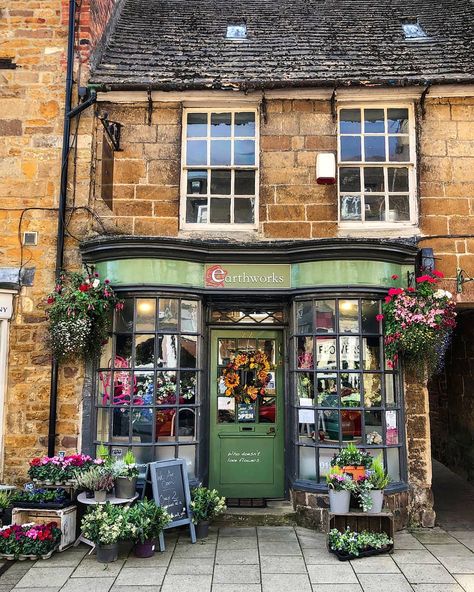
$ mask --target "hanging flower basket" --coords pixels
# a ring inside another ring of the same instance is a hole
[[[274,367],[269,360],[267,355],[261,350],[247,352],[237,351],[234,356],[223,370],[221,375],[218,379],[226,396],[233,397],[239,402],[243,402],[248,404],[256,400],[258,396],[265,396],[267,386],[271,378],[271,371]]]
[[[379,315],[378,320],[384,320],[384,341],[388,367],[396,367],[401,356],[407,367],[421,377],[427,371],[428,377],[442,368],[445,354],[456,322],[455,303],[451,293],[438,288],[437,283],[444,277],[441,272],[434,270],[416,278],[416,287],[400,288],[390,288],[383,307],[383,315]],[[396,280],[399,276],[393,275],[392,279]]]
[[[116,296],[110,285],[109,280],[101,280],[98,273],[82,273],[63,272],[60,277],[53,292],[48,295],[47,302],[49,341],[53,356],[60,362],[73,358],[92,359],[100,355],[103,345],[107,341],[112,317],[113,310],[123,308],[123,303]]]

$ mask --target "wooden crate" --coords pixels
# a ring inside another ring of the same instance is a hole
[[[76,520],[77,506],[70,506],[65,508],[56,510],[52,509],[35,509],[13,508],[12,513],[12,523],[20,525],[32,522],[39,524],[46,524],[52,522],[57,522],[58,526],[61,530],[62,534],[60,542],[59,551],[62,551],[73,544],[76,538]]]
[[[348,527],[354,531],[359,531],[366,530],[377,533],[386,533],[393,541],[394,533],[394,518],[392,513],[388,511],[374,514],[356,511],[342,514],[329,513],[329,529],[335,528],[342,533]]]

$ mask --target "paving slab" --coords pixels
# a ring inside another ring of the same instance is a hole
[[[181,558],[173,558],[168,567],[167,573],[172,574],[207,574],[212,575],[214,568],[214,558],[190,558],[184,562]]]
[[[435,564],[439,563],[436,557],[432,553],[425,549],[421,550],[406,550],[396,549],[391,556],[396,563],[400,565],[403,564]]]
[[[319,584],[313,588],[313,592],[364,592],[359,584]]]
[[[289,542],[293,542],[297,543],[298,539],[293,527],[258,527],[257,532],[259,543],[271,541],[274,542],[278,542],[282,541]]]
[[[411,550],[423,550],[424,548],[421,542],[415,537],[411,534],[406,532],[402,532],[400,533],[396,533],[394,539],[394,549]]]
[[[456,573],[455,578],[457,581],[465,591],[466,592],[474,592],[474,575],[466,574],[457,574]]]
[[[337,559],[336,555],[328,552],[326,548],[320,548],[318,549],[303,549],[303,556],[305,561],[307,565],[318,565],[335,564],[340,565],[341,562]]]
[[[62,589],[59,587],[43,587],[21,588],[16,588],[16,587],[12,589],[16,592],[58,592]],[[3,592],[2,588],[0,586],[0,591]]]
[[[411,592],[414,590],[402,574],[360,574],[358,577],[364,592]]]
[[[440,561],[446,568],[449,572],[457,574],[474,574],[474,554],[470,557],[440,557]]]
[[[208,543],[196,543],[194,544],[190,544],[187,546],[176,546],[174,553],[173,552],[174,557],[179,557],[183,559],[189,558],[200,557],[215,557],[216,547],[215,543],[212,544]],[[237,545],[236,549],[240,548]],[[257,548],[255,542],[255,549]]]
[[[246,554],[238,555],[235,550],[220,550],[218,549],[215,556],[215,565],[259,565],[259,556],[257,552]]]
[[[413,531],[412,535],[413,534],[418,541],[424,544],[450,544],[459,542],[454,537],[448,534],[445,530],[438,528],[434,528],[432,529],[427,529],[423,530],[419,529]]]
[[[464,592],[464,589],[458,584],[414,584],[413,588],[415,592]]]
[[[259,566],[253,565],[216,565],[214,569],[213,583],[216,584],[220,583],[239,584],[260,584],[260,571]]]
[[[252,537],[256,536],[256,527],[223,527],[219,529],[219,538],[230,536],[233,537]]]
[[[138,586],[143,585],[160,585],[162,582],[166,572],[166,568],[160,567],[149,567],[145,568],[123,568],[115,581],[116,585],[134,585]]]
[[[211,588],[212,576],[204,575],[179,575],[167,574],[162,585],[161,592],[210,592]]]
[[[250,549],[257,550],[257,537],[236,537],[226,536],[218,539],[217,548],[219,550],[240,550],[245,549],[252,550]]]
[[[432,583],[441,584],[456,583],[456,581],[450,573],[441,565],[428,564],[420,565],[415,565],[406,564],[400,565],[400,569],[410,583]]]
[[[160,592],[162,586],[119,586],[115,585],[111,588],[110,592]]]
[[[297,542],[275,542],[271,541],[267,542],[263,541],[259,545],[260,556],[269,556],[273,555],[284,556],[301,556],[302,554],[300,546]]]
[[[74,569],[73,567],[59,567],[51,568],[43,567],[41,568],[31,568],[19,581],[16,587],[31,588],[41,588],[60,587],[64,585],[72,573]]]
[[[77,578],[68,580],[61,590],[61,592],[108,592],[114,583],[115,579],[114,577],[97,577],[95,578]]]
[[[349,563],[343,563],[338,561],[338,565],[330,564],[326,565],[322,568],[316,565],[308,565],[307,568],[310,580],[312,584],[357,584],[358,580],[352,567]]]
[[[299,592],[312,592],[312,588],[307,574],[262,574],[262,592],[293,592],[296,590]]]
[[[114,577],[118,575],[125,561],[124,559],[118,560],[115,562],[103,564],[97,561],[93,555],[85,558],[73,572],[71,576],[72,578],[79,577]]]
[[[293,556],[265,556],[261,558],[261,574],[286,574],[307,573],[306,566],[303,557]]]
[[[433,555],[436,557],[474,557],[474,554],[471,550],[461,543],[455,544],[425,545],[426,549]]]
[[[357,559],[350,561],[351,566],[357,574],[362,573],[378,573],[382,574],[395,573],[400,573],[400,570],[397,565],[390,556],[372,556],[374,557],[369,557]]]
[[[130,555],[124,563],[124,567],[128,568],[137,567],[167,567],[169,564],[173,555],[171,552],[165,551],[164,553],[156,552],[152,557],[146,558],[140,558]]]
[[[243,592],[241,584],[212,584],[212,592]],[[246,584],[244,590],[246,592],[261,592],[262,588],[260,584]]]

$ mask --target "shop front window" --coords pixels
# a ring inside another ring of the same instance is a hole
[[[402,476],[401,465],[402,442],[401,435],[401,400],[398,373],[388,368],[384,358],[382,324],[377,318],[381,311],[381,301],[368,298],[329,298],[325,299],[307,299],[295,302],[294,315],[292,377],[294,388],[293,404],[296,421],[296,478],[324,483],[333,455],[350,442],[376,456],[380,454],[393,482],[400,481]]]
[[[115,455],[131,448],[140,463],[180,457],[186,459],[190,476],[195,475],[196,450],[198,443],[197,419],[200,401],[199,391],[201,367],[200,301],[175,297],[138,297],[125,299],[124,309],[115,313],[113,333],[103,350],[97,375],[96,404],[96,429],[95,442],[107,444]]]

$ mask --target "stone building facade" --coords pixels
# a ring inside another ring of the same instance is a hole
[[[144,299],[159,308],[165,299],[199,302],[201,326],[195,329],[204,360],[195,364],[203,399],[185,407],[199,418],[193,426],[161,436],[171,455],[188,455],[193,441],[199,450],[190,462],[195,479],[216,479],[209,453],[216,435],[208,411],[215,402],[214,380],[208,376],[213,331],[230,330],[230,325],[214,323],[226,300],[227,310],[281,313],[286,321],[267,326],[269,338],[278,340],[281,331],[288,360],[298,337],[296,310],[306,302],[335,301],[341,307],[360,298],[359,305],[380,299],[387,287],[388,271],[413,271],[420,248],[446,276],[442,286],[456,293],[458,268],[474,276],[474,85],[468,82],[473,63],[457,57],[462,73],[454,77],[432,73],[437,83],[423,85],[433,64],[417,64],[418,79],[391,89],[383,81],[368,88],[330,85],[315,75],[312,83],[279,86],[278,74],[253,85],[180,83],[170,89],[168,75],[157,71],[153,80],[139,80],[131,62],[129,81],[116,60],[124,26],[137,19],[133,2],[83,1],[77,16],[76,81],[97,91],[97,103],[74,120],[70,165],[65,262],[69,269],[79,268],[82,260],[108,274],[120,294],[141,306]],[[6,384],[4,397],[3,480],[22,481],[30,457],[43,454],[47,445],[51,364],[45,344],[45,296],[53,286],[62,137],[64,81],[68,2],[10,2],[4,12],[7,35],[0,47],[9,69],[2,69],[0,134],[1,260],[0,290],[12,299]],[[410,113],[413,186],[414,224],[346,225],[340,218],[338,186],[317,184],[316,165],[318,154],[339,154],[341,109],[408,109]],[[226,113],[226,109],[246,113],[255,109],[258,200],[258,224],[252,229],[188,227],[184,213],[183,132],[188,112]],[[454,383],[461,415],[473,386],[467,377],[459,388],[459,367],[448,363],[444,385],[429,402],[428,389],[414,378],[404,377],[397,420],[397,462],[389,450],[396,484],[386,495],[400,528],[410,522],[430,526],[435,522],[431,489],[431,451],[440,452],[448,391]],[[114,448],[148,441],[145,434],[135,435],[133,421],[120,429],[112,411],[95,405],[108,362],[98,367],[69,363],[61,368],[56,433],[57,451],[93,450],[101,439]],[[301,408],[292,403],[294,380],[303,375],[293,363],[283,361],[281,382],[289,387],[281,396],[287,403],[276,411],[286,417],[280,428],[285,432],[281,497],[291,497],[302,519],[325,527],[327,498],[323,485],[301,473],[306,448],[313,450],[312,422],[301,421]],[[285,265],[293,278],[284,291],[253,291],[247,286],[225,295],[198,279],[214,265],[257,265],[255,273]],[[457,298],[463,310],[452,356],[472,361],[472,352],[463,346],[474,301],[474,283],[465,283]],[[104,199],[104,155],[110,160],[103,118],[121,124],[120,150],[113,151],[113,199]],[[157,424],[150,427],[155,452],[143,461],[163,458]],[[37,231],[38,245],[20,246],[24,231]],[[325,462],[319,446],[314,469],[321,478]],[[98,432],[100,414],[108,417],[108,428]],[[258,327],[244,323],[241,330],[255,336]],[[155,342],[162,344],[162,330],[155,326]],[[95,49],[92,75],[89,71],[90,51]],[[305,273],[317,280],[305,284]],[[379,429],[388,427],[385,414]],[[468,2],[461,2],[463,11],[469,12]],[[431,445],[430,416],[435,439]],[[166,19],[173,19],[163,2]],[[179,367],[179,376],[192,371]],[[134,324],[134,339],[141,333]],[[154,379],[161,373],[155,364]],[[342,376],[342,366],[333,369]]]

